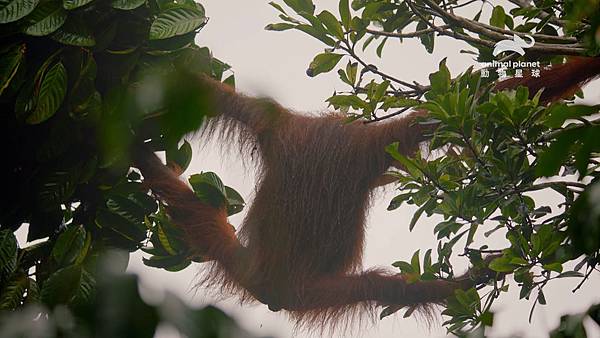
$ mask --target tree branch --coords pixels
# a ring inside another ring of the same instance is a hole
[[[485,36],[493,40],[498,41],[509,38],[504,34],[523,36],[528,34],[498,28],[461,17],[455,15],[447,12],[431,0],[422,0],[445,21],[455,24],[460,27]],[[575,43],[564,45],[560,45],[541,43],[536,42],[532,47],[528,48],[529,51],[544,53],[567,55],[579,55],[584,53],[585,49],[582,45]],[[450,35],[456,38],[466,41],[493,47],[495,42],[478,39],[465,34],[457,33],[453,31],[454,35]],[[557,37],[546,35],[541,35],[541,37],[546,39],[550,38],[556,41],[564,42],[572,42],[571,38]],[[448,32],[442,29],[440,30],[438,25],[438,31],[440,34],[449,35]]]
[[[427,2],[440,16],[449,20],[457,24],[461,27],[473,32],[485,35],[497,41],[508,38],[504,35],[510,36],[515,35],[523,37],[528,35],[533,36],[536,41],[542,41],[566,44],[577,44],[577,39],[573,37],[557,36],[542,34],[530,34],[504,29],[476,21],[455,15],[446,11],[432,2]],[[430,28],[408,33],[400,33],[379,31],[370,29],[366,29],[368,33],[375,35],[400,38],[408,38],[417,37],[428,33],[435,32],[434,28]],[[438,27],[445,30],[452,27],[449,25],[443,25]]]

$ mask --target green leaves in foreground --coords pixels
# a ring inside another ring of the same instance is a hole
[[[150,232],[150,243],[141,249],[152,256],[143,260],[145,265],[170,271],[179,271],[190,265],[192,261],[203,262],[207,258],[197,255],[197,252],[202,252],[204,248],[195,247],[191,248],[186,241],[186,233],[166,215],[167,208],[161,207],[158,213],[148,217],[145,222],[146,226]],[[213,172],[207,172],[193,175],[188,179],[197,197],[202,201],[211,205],[216,208],[226,208],[228,215],[232,215],[241,211],[245,204],[243,198],[233,189],[224,185],[220,178]],[[186,148],[185,143],[182,149]]]
[[[40,0],[12,0],[4,3],[2,8],[0,10],[0,24],[10,23],[18,20],[24,17],[33,11],[38,4]]]
[[[323,53],[316,56],[310,64],[307,70],[307,75],[313,77],[319,74],[328,72],[332,70],[336,66],[343,56],[342,54],[330,53]]]
[[[595,324],[590,323],[592,328],[594,324],[600,327],[600,304],[596,304],[591,306],[588,310],[582,313],[565,315],[561,316],[559,326],[550,333],[550,338],[574,338],[587,337],[586,327],[583,321],[591,319]]]
[[[598,107],[557,103],[549,107],[540,106],[537,95],[530,96],[526,88],[494,93],[480,91],[482,80],[477,73],[469,71],[452,80],[444,61],[438,71],[430,75],[431,88],[425,95],[427,101],[419,106],[429,112],[429,120],[417,123],[435,122],[437,127],[429,144],[432,152],[441,151],[441,156],[425,159],[420,156],[407,157],[397,145],[385,148],[403,171],[396,173],[399,194],[392,200],[388,209],[393,210],[404,204],[415,205],[414,216],[407,224],[411,231],[421,216],[438,215],[441,221],[432,230],[438,237],[437,258],[432,274],[436,279],[453,278],[452,253],[465,254],[478,269],[487,255],[494,254],[485,270],[499,277],[512,274],[520,290],[520,299],[531,299],[532,306],[545,304],[544,287],[554,279],[573,278],[582,283],[587,280],[585,270],[590,273],[598,267],[598,228],[596,182],[600,174],[593,157],[599,150],[597,139],[599,122],[591,116],[598,111]],[[490,306],[508,287],[508,280],[489,280],[489,292],[481,293],[481,299],[472,291],[456,294],[456,302],[449,302],[444,314],[450,317],[446,324],[452,333],[492,323]],[[502,235],[507,241],[508,245],[492,247],[487,237]],[[560,199],[557,203],[535,197],[541,190]],[[416,270],[412,263],[395,262],[403,273]],[[556,175],[551,180],[539,179],[542,174]],[[575,259],[581,262],[571,269],[566,270]]]
[[[29,24],[24,28],[24,32],[29,35],[38,36],[45,36],[55,31],[63,25],[67,18],[67,14],[65,10],[59,2],[51,1],[43,2],[26,18]]]
[[[128,182],[116,186],[115,189],[106,195],[106,199],[105,206],[98,208],[95,224],[102,229],[105,235],[111,238],[114,246],[130,251],[134,251],[141,246],[141,242],[147,238],[147,233],[146,218],[150,215],[157,211],[157,202],[151,197],[140,190],[139,183]]]
[[[0,233],[0,281],[5,280],[9,276],[10,276],[15,269],[17,265],[18,244],[14,235],[11,231],[7,230],[2,230]]]
[[[152,23],[149,35],[150,40],[164,39],[185,34],[191,32],[205,24],[207,20],[205,16],[204,9],[200,4],[195,4],[194,5],[169,8],[160,13]]]
[[[153,337],[160,321],[167,321],[190,337],[232,335],[229,329],[240,332],[224,314],[212,309],[194,311],[172,299],[166,308],[155,308],[140,299],[135,278],[114,275],[126,268],[130,252],[142,249],[151,256],[143,259],[145,264],[171,271],[183,270],[193,262],[204,262],[186,244],[180,228],[171,221],[162,202],[150,192],[131,156],[132,143],[147,142],[157,151],[165,151],[168,165],[181,171],[186,169],[192,160],[192,145],[182,140],[183,136],[200,128],[208,116],[206,88],[199,88],[197,79],[200,74],[233,84],[235,80],[227,64],[213,57],[209,49],[195,45],[195,34],[207,21],[203,7],[191,1],[100,0],[0,0],[0,23],[4,43],[0,48],[0,138],[8,164],[0,167],[3,193],[0,197],[0,286],[0,337],[29,337],[32,332],[42,332],[49,338],[92,334],[105,337]],[[211,198],[206,203],[213,203],[233,214],[243,209],[244,201],[234,190],[223,185],[216,176],[200,181],[198,191]],[[13,231],[25,228],[27,235],[25,243],[18,243]],[[109,270],[101,268],[100,257],[111,253]]]
[[[83,6],[89,3],[94,0],[63,0],[63,7],[68,10],[70,10],[78,8]]]
[[[90,332],[99,337],[128,337],[153,338],[159,325],[167,325],[178,334],[189,337],[204,337],[225,338],[239,335],[249,338],[253,336],[236,325],[234,321],[220,310],[212,306],[196,309],[189,307],[174,294],[168,293],[158,302],[147,303],[140,295],[138,277],[131,275],[111,272],[110,266],[101,269],[97,284],[98,296],[92,298],[86,303],[80,304],[75,307],[51,307],[29,304],[16,311],[6,312],[0,318],[0,335],[4,338],[30,338],[39,337],[39,332],[44,332],[44,337],[55,338],[68,336],[89,337],[85,334]],[[79,277],[83,281],[86,277],[85,273],[80,274],[76,267],[60,270],[60,275],[51,276],[52,288],[47,285],[44,295],[56,295],[69,296],[70,292],[66,289]],[[101,257],[99,266],[103,266],[116,263],[112,257]],[[65,285],[58,285],[58,277]],[[1,299],[7,296],[3,293]]]
[[[26,121],[31,124],[38,124],[50,118],[58,109],[62,103],[66,93],[67,81],[67,75],[66,70],[62,63],[58,62],[51,67],[42,77],[40,81],[40,88],[36,98],[37,103],[35,108],[32,113],[28,116]]]
[[[112,0],[111,5],[114,8],[124,10],[131,10],[139,7],[144,4],[147,0]]]
[[[224,205],[227,207],[228,215],[236,214],[242,210],[245,203],[242,197],[233,189],[224,185],[220,178],[214,172],[207,172],[193,175],[188,179],[197,196],[202,200],[216,207],[220,207]]]

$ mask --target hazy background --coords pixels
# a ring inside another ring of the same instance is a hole
[[[209,47],[217,57],[233,66],[236,76],[238,90],[247,94],[270,96],[285,106],[301,112],[317,113],[328,109],[324,100],[336,90],[347,90],[335,73],[310,78],[305,75],[305,70],[315,54],[323,50],[324,44],[298,31],[268,32],[263,29],[266,24],[278,21],[276,11],[267,4],[268,0],[202,0],[211,21],[198,35],[197,44]],[[503,301],[497,303],[493,337],[507,337],[517,333],[524,337],[546,337],[548,331],[557,325],[561,314],[585,310],[591,303],[600,301],[598,290],[600,278],[597,273],[576,295],[570,292],[580,279],[566,279],[552,282],[544,291],[549,305],[537,306],[531,325],[527,321],[531,301],[518,301],[518,288],[511,285],[511,293],[503,295]],[[367,243],[364,262],[364,267],[387,266],[399,259],[408,260],[416,249],[435,248],[436,242],[432,230],[438,220],[422,218],[412,233],[408,232],[408,222],[415,208],[405,206],[393,212],[385,211],[389,201],[394,195],[393,188],[388,188],[375,201],[368,220]],[[394,74],[403,79],[427,83],[427,75],[436,69],[441,58],[448,57],[448,67],[455,76],[473,62],[470,56],[457,52],[469,46],[446,39],[438,39],[434,55],[428,55],[417,41],[406,40],[404,44],[389,40],[383,55],[383,62],[373,55],[368,58],[382,70]],[[152,299],[159,299],[165,290],[177,294],[192,304],[200,305],[214,302],[205,291],[193,289],[196,270],[193,266],[177,274],[143,266],[140,255],[133,255],[129,270],[139,274],[143,283],[143,296]],[[198,151],[188,172],[216,171],[227,185],[234,187],[249,201],[254,189],[253,171],[244,168],[240,158],[235,154],[225,157],[218,153],[216,144],[201,151],[199,146],[194,147]],[[260,335],[272,335],[278,337],[305,337],[304,332],[295,332],[284,314],[271,312],[263,305],[242,307],[233,301],[216,303],[219,307],[235,317],[244,328]],[[357,337],[445,337],[445,330],[440,327],[442,320],[429,329],[412,318],[404,319],[397,315],[353,333]],[[337,14],[337,0],[315,1],[318,9],[331,8]],[[597,85],[587,90],[589,102],[600,102],[600,94]],[[156,335],[161,338],[179,337],[176,332],[164,326]],[[555,200],[556,196],[541,193],[534,196],[544,202]],[[599,338],[600,333],[592,323],[588,323],[590,337]],[[243,216],[238,214],[230,221],[236,225],[240,223]],[[490,242],[503,244],[504,238],[486,239]]]

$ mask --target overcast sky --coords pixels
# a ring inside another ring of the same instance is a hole
[[[250,94],[272,97],[285,106],[301,112],[318,113],[328,110],[325,101],[335,90],[347,90],[335,73],[309,78],[304,73],[313,56],[325,48],[320,42],[299,32],[266,32],[263,26],[277,21],[276,11],[267,4],[268,0],[201,0],[211,20],[198,36],[197,43],[210,48],[216,56],[234,67],[238,90]],[[561,314],[585,310],[589,304],[600,301],[600,295],[597,291],[600,279],[597,273],[576,295],[570,291],[579,280],[567,279],[554,282],[544,290],[549,305],[537,307],[532,323],[528,324],[527,319],[531,302],[518,300],[518,288],[512,285],[510,294],[503,294],[503,300],[494,307],[496,323],[490,337],[507,337],[514,333],[529,338],[545,337],[547,332],[557,325]],[[385,210],[394,193],[393,188],[380,192],[369,215],[364,267],[387,266],[399,259],[408,260],[416,249],[435,248],[436,242],[432,230],[438,219],[422,219],[412,233],[408,232],[408,223],[415,209],[407,205],[391,213]],[[406,80],[416,80],[426,84],[427,75],[436,69],[441,58],[448,57],[448,65],[453,75],[457,75],[473,62],[468,55],[457,53],[467,45],[447,40],[438,40],[434,54],[429,56],[417,42],[407,41],[402,45],[390,40],[381,61],[371,55],[370,60],[382,69]],[[172,273],[143,266],[139,254],[131,258],[130,270],[140,274],[143,284],[143,292],[146,297],[159,299],[162,291],[167,290],[180,296],[191,304],[200,305],[214,302],[203,290],[195,292],[192,288],[197,270],[193,266],[180,273]],[[216,171],[227,185],[233,186],[250,201],[254,187],[254,179],[252,171],[242,166],[239,156],[232,154],[226,157],[210,149],[200,152],[198,147],[188,174],[203,171]],[[264,305],[241,306],[232,301],[216,303],[219,307],[236,318],[244,328],[260,335],[271,335],[282,338],[307,336],[302,332],[293,333],[293,327],[283,314],[270,312]],[[445,331],[438,322],[429,328],[424,323],[418,324],[413,318],[403,319],[398,315],[393,318],[387,318],[359,331],[354,332],[355,337],[445,337]],[[588,97],[589,102],[600,102],[600,94],[596,85]],[[315,2],[319,8],[337,7],[337,0]],[[166,327],[156,335],[161,338],[179,337]],[[540,194],[534,196],[544,203],[556,200],[556,196]],[[504,245],[503,237],[485,240],[493,245]],[[600,332],[588,324],[590,337],[600,338]],[[239,224],[243,215],[233,217],[231,223]]]

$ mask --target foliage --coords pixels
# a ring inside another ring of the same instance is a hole
[[[110,249],[122,249],[128,253],[141,249],[152,255],[143,261],[148,265],[174,271],[186,268],[192,260],[201,261],[182,242],[177,228],[170,223],[160,202],[150,194],[139,173],[131,168],[130,146],[146,140],[156,151],[165,151],[168,162],[184,171],[190,162],[193,148],[182,138],[186,133],[198,129],[207,116],[206,103],[201,91],[189,78],[202,72],[221,81],[230,67],[212,56],[208,49],[197,46],[194,41],[196,34],[207,22],[203,6],[190,0],[106,0],[9,0],[0,2],[0,68],[1,142],[4,146],[5,163],[0,174],[3,190],[0,214],[0,311],[20,311],[5,320],[6,330],[42,315],[51,318],[38,325],[51,327],[49,335],[64,336],[63,318],[78,317],[70,335],[86,335],[105,325],[83,310],[97,304],[99,312],[121,307],[125,316],[106,330],[133,330],[105,336],[152,336],[159,317],[196,332],[193,336],[212,335],[229,322],[216,308],[193,312],[180,304],[168,303],[184,317],[178,318],[139,299],[133,277],[122,277],[110,287],[118,305],[101,303],[107,299],[96,299],[104,273],[98,269],[98,257]],[[244,204],[243,199],[211,172],[192,176],[199,179],[194,189],[211,203],[226,204],[230,213],[239,212]],[[27,243],[19,246],[13,232],[28,223]],[[194,329],[184,320],[199,319]],[[127,327],[129,321],[143,324]],[[164,302],[178,302],[173,296]],[[226,81],[234,83],[232,74]]]
[[[437,249],[427,249],[422,259],[418,250],[409,262],[399,261],[393,264],[411,281],[453,278],[454,254],[466,255],[476,268],[488,268],[496,272],[496,278],[480,290],[459,291],[445,306],[446,326],[450,332],[459,334],[465,330],[482,329],[493,324],[492,304],[511,286],[520,288],[520,298],[532,300],[532,313],[536,305],[545,305],[544,287],[556,278],[576,278],[575,291],[597,270],[600,262],[599,173],[597,155],[600,149],[597,136],[600,124],[594,117],[600,107],[576,104],[569,100],[547,106],[540,103],[537,95],[530,100],[527,88],[493,93],[490,85],[499,77],[490,68],[479,70],[468,69],[453,79],[443,59],[438,70],[429,76],[430,84],[421,84],[394,76],[365,61],[364,51],[376,40],[375,54],[382,57],[385,46],[392,40],[418,38],[426,51],[432,53],[438,36],[448,36],[466,42],[470,47],[465,53],[475,54],[479,62],[491,62],[494,43],[518,35],[529,34],[542,43],[532,46],[525,55],[502,55],[505,61],[539,61],[544,65],[564,61],[564,55],[596,55],[600,50],[598,40],[594,39],[600,20],[598,4],[585,1],[547,2],[524,7],[517,5],[507,11],[499,5],[487,12],[477,2],[467,1],[438,2],[434,1],[340,0],[337,16],[326,10],[318,11],[310,0],[288,0],[285,4],[272,3],[282,22],[269,25],[265,29],[280,31],[294,29],[302,31],[325,44],[325,49],[311,61],[306,74],[312,76],[336,70],[342,82],[350,86],[349,92],[336,93],[327,100],[333,108],[348,112],[351,119],[364,118],[369,123],[401,114],[409,109],[424,109],[430,112],[429,118],[420,122],[439,125],[428,145],[430,156],[406,157],[397,152],[397,145],[390,145],[387,151],[405,169],[397,174],[399,194],[390,202],[389,211],[407,203],[418,207],[408,226],[412,230],[423,215],[439,215],[441,220],[433,229],[438,241]],[[573,330],[584,330],[580,323],[566,318],[555,336],[573,337]],[[490,247],[484,243],[492,235],[505,237],[506,246]],[[538,199],[540,193],[551,194],[560,199],[557,204]],[[396,308],[385,308],[380,317],[392,314]],[[506,275],[512,275],[516,283],[510,283]]]
[[[97,296],[74,307],[61,305],[51,308],[35,303],[28,304],[18,310],[0,318],[0,336],[5,338],[64,337],[124,337],[153,338],[159,327],[169,326],[187,337],[253,337],[248,333],[243,331],[227,316],[221,311],[211,306],[200,309],[191,309],[174,295],[167,293],[160,302],[153,304],[144,300],[139,293],[137,277],[115,271],[115,267],[125,268],[127,261],[115,264],[127,257],[127,253],[111,251],[101,256],[102,273],[98,274],[98,285],[94,289]],[[48,314],[47,320],[36,320],[40,313]]]

